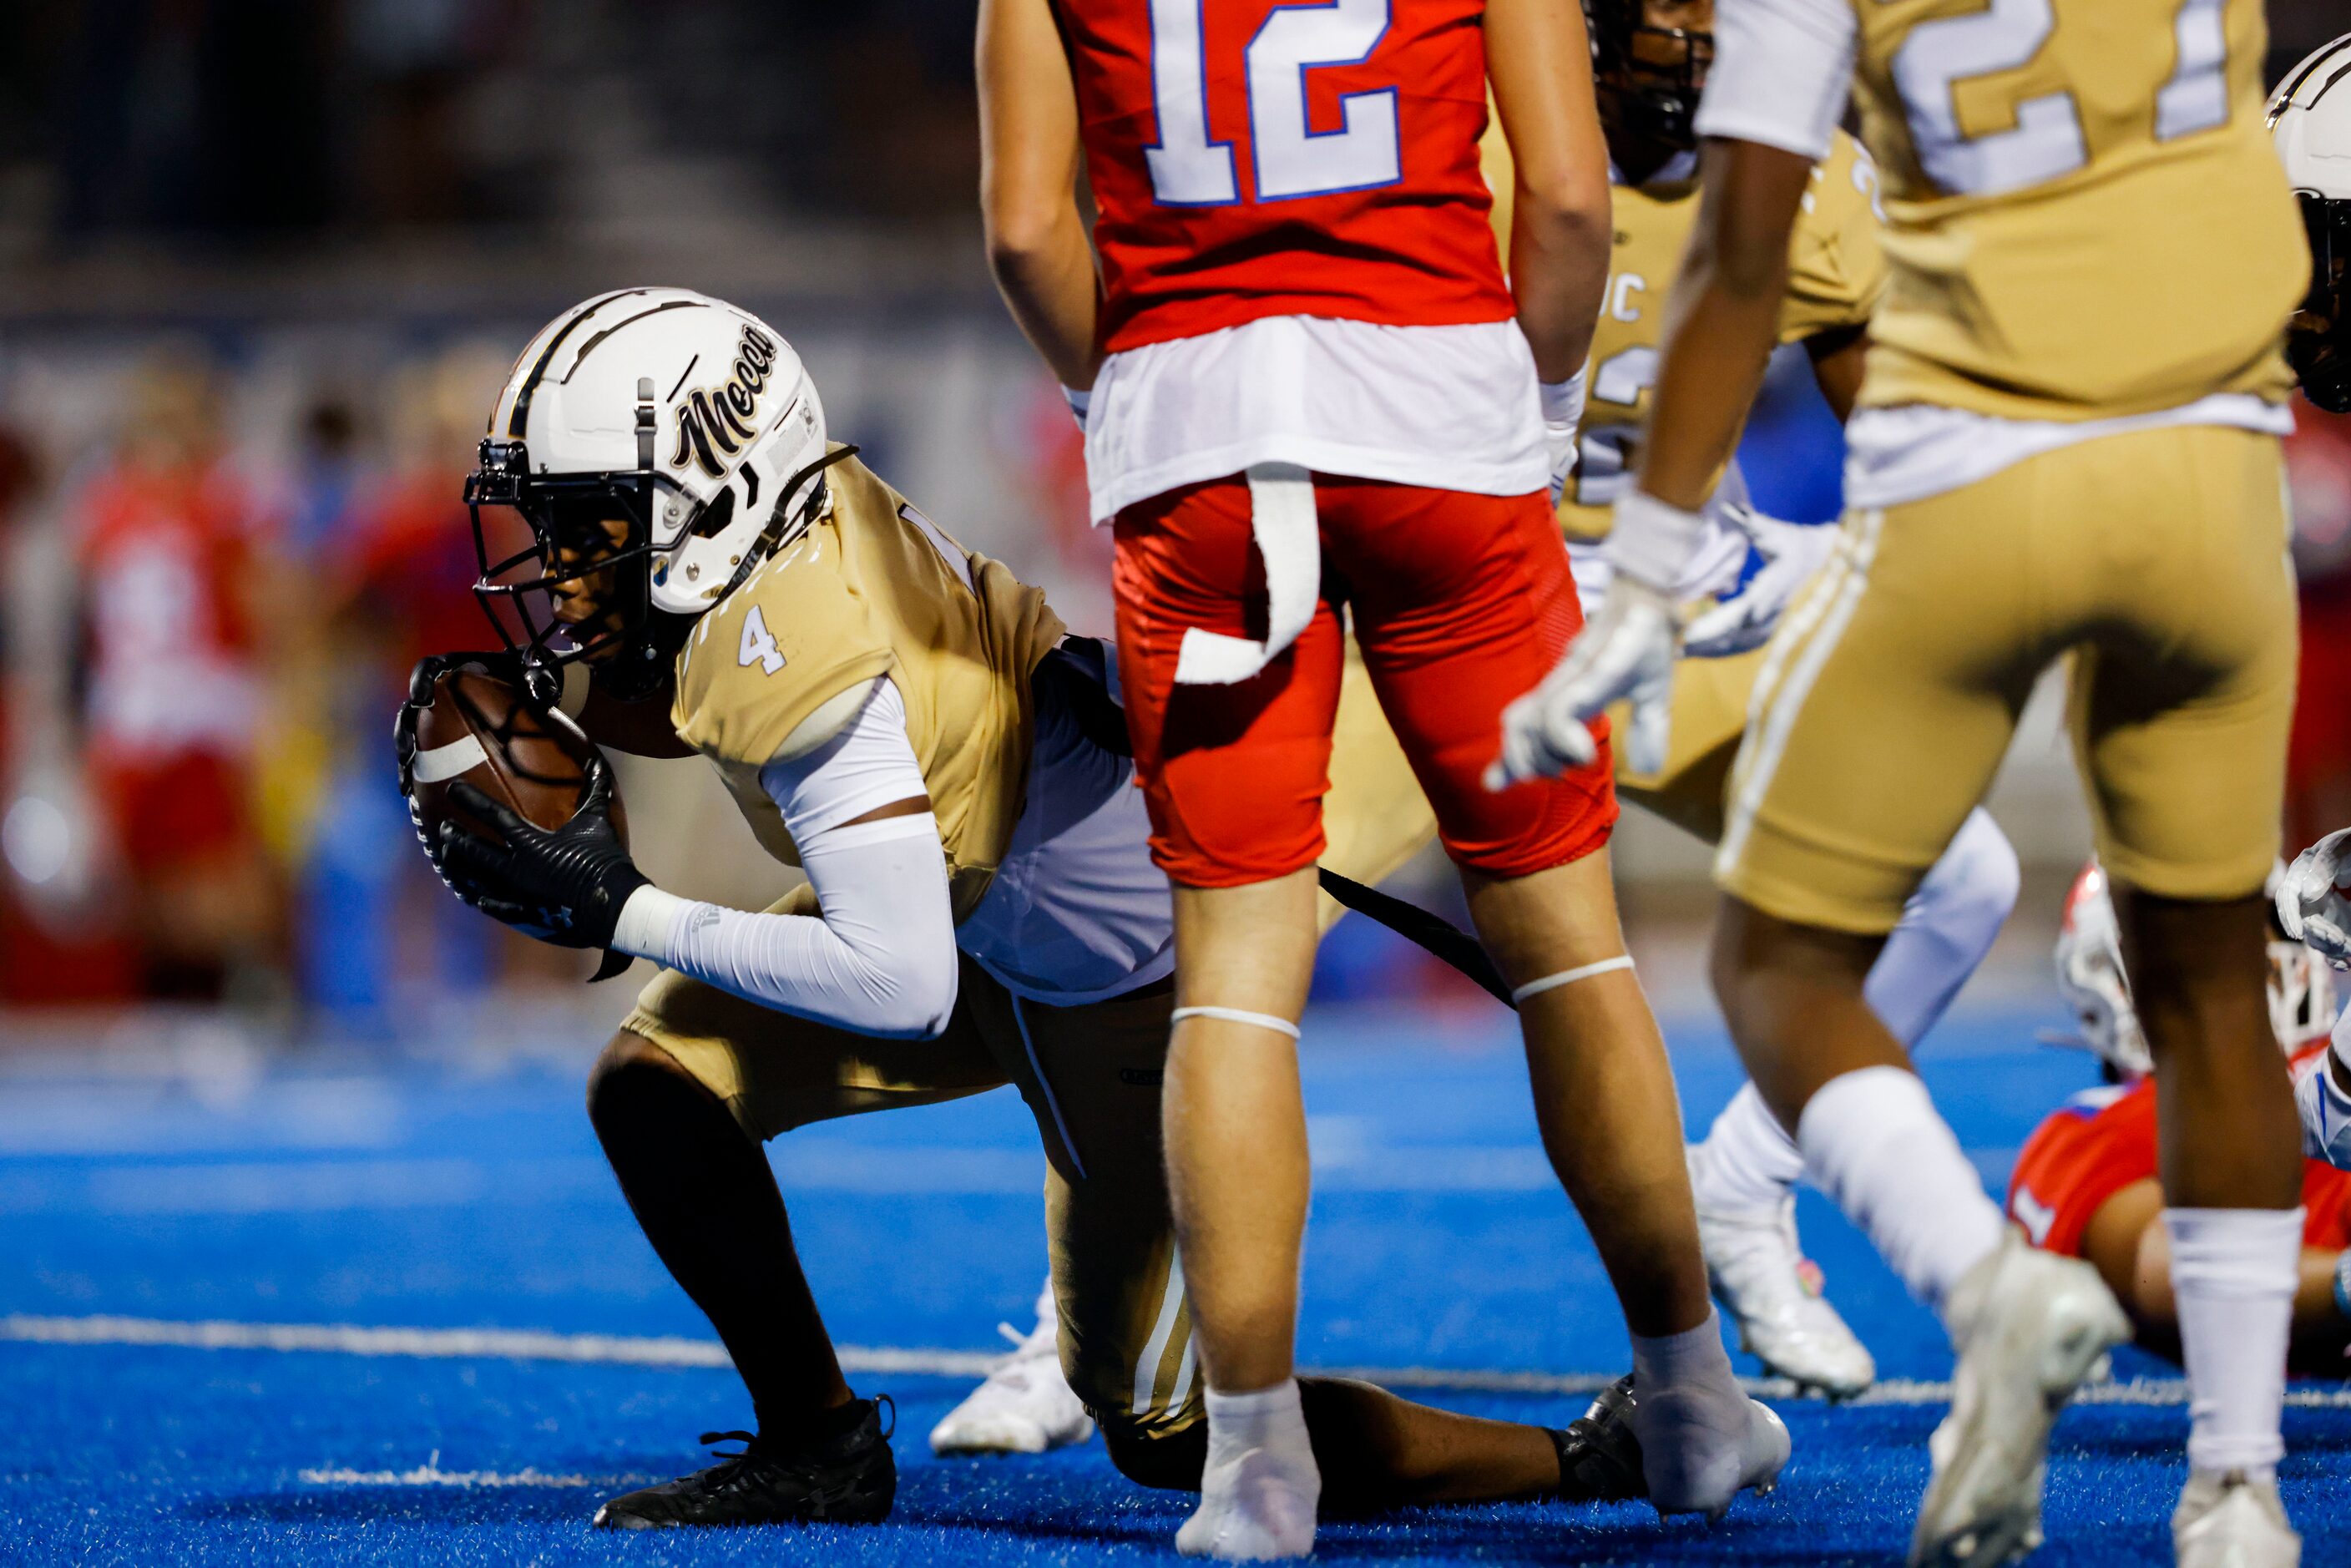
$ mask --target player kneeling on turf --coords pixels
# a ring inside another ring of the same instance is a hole
[[[1123,1472],[1148,1486],[1197,1489],[1206,1453],[1205,1409],[1165,1190],[1158,1089],[1173,1010],[1171,906],[1126,756],[1107,650],[1077,637],[1002,565],[966,551],[827,435],[818,392],[782,338],[747,312],[683,290],[632,289],[587,301],[540,332],[499,399],[469,494],[478,508],[510,505],[528,526],[533,548],[486,570],[480,591],[522,630],[491,666],[573,696],[590,735],[653,753],[698,750],[716,766],[762,844],[810,881],[762,914],[681,900],[652,885],[630,862],[600,781],[561,829],[537,827],[460,780],[447,787],[465,816],[421,812],[434,864],[467,902],[550,942],[650,958],[663,967],[596,1065],[589,1111],[624,1194],[664,1263],[712,1321],[751,1393],[758,1431],[711,1469],[606,1502],[597,1521],[615,1528],[886,1517],[896,1479],[880,1409],[847,1386],[798,1259],[762,1141],[806,1123],[1019,1086],[1048,1154],[1047,1212],[1062,1366]],[[1642,1495],[1622,1385],[1566,1432],[1475,1419],[1408,1404],[1364,1383],[1307,1379],[1303,1404],[1331,1506],[1348,1509],[1517,1497]],[[402,717],[403,784],[414,795],[481,756],[479,744],[419,750],[414,738],[437,682],[422,678]]]
[[[2124,971],[2120,936],[2103,871],[2094,862],[2075,880],[2056,949],[2058,985],[2081,1022],[2081,1042],[2105,1061],[2116,1082],[2074,1095],[2030,1135],[2011,1175],[2007,1211],[2038,1247],[2091,1261],[2130,1315],[2139,1346],[2176,1362],[2181,1359],[2173,1258],[2158,1176],[2157,1094],[2152,1061]],[[2300,1272],[2294,1301],[2289,1366],[2303,1375],[2342,1377],[2351,1326],[2351,1174],[2311,1157],[2304,1165]],[[2270,941],[2270,1018],[2299,1084],[2323,1071],[2336,1004],[2329,970],[2314,954],[2280,935]]]

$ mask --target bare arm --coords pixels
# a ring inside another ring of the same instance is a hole
[[[1515,171],[1509,267],[1519,321],[1533,350],[1541,380],[1562,382],[1583,367],[1605,286],[1612,235],[1607,154],[1594,104],[1589,51],[1582,12],[1571,0],[1489,0],[1484,23],[1489,75],[1501,127],[1510,148]]]
[[[1787,277],[1790,236],[1813,165],[1803,155],[1750,141],[1709,138],[1701,150],[1701,208],[1669,302],[1653,412],[1638,480],[1640,491],[1687,512],[1698,511],[1730,453],[1773,350]]]
[[[978,20],[977,67],[981,124],[982,206],[988,261],[997,284],[1017,323],[1064,385],[1080,390],[1091,389],[1099,361],[1095,339],[1100,290],[1092,247],[1075,196],[1081,148],[1075,90],[1064,46],[1048,0],[981,0]]]
[[[1804,340],[1813,365],[1817,385],[1840,424],[1849,422],[1861,387],[1869,340],[1866,327],[1858,327],[1821,333]]]

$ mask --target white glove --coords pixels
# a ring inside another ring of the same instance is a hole
[[[1549,493],[1554,508],[1561,502],[1578,459],[1577,434],[1586,400],[1586,373],[1582,369],[1565,382],[1539,384],[1546,452],[1550,466]]]
[[[1724,657],[1750,651],[1767,643],[1797,589],[1810,577],[1834,548],[1840,530],[1834,527],[1792,524],[1734,504],[1720,508],[1721,519],[1745,535],[1763,559],[1763,564],[1742,588],[1697,617],[1683,633],[1684,656],[1708,658]]]
[[[1491,790],[1592,764],[1598,753],[1588,722],[1620,699],[1630,697],[1633,710],[1625,744],[1627,764],[1638,774],[1663,770],[1669,739],[1670,695],[1677,618],[1668,595],[1620,570],[1610,587],[1598,615],[1581,632],[1560,663],[1535,690],[1505,708],[1501,753],[1485,772],[1485,785]]]
[[[2351,899],[2346,899],[2346,878],[2350,878],[2351,827],[2333,832],[2300,853],[2279,879],[2273,897],[2280,925],[2289,937],[2301,941],[2339,970],[2351,968]]]

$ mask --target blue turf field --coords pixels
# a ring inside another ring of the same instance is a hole
[[[1083,1562],[1168,1553],[1183,1502],[1127,1486],[1095,1445],[1034,1461],[933,1461],[921,1437],[966,1385],[940,1375],[855,1375],[860,1390],[896,1396],[902,1479],[897,1521],[880,1529],[604,1538],[585,1528],[601,1491],[694,1468],[697,1431],[746,1422],[748,1407],[726,1371],[525,1358],[238,1349],[39,1342],[74,1332],[102,1340],[201,1321],[707,1337],[632,1228],[579,1110],[580,1064],[393,1068],[326,1056],[282,1064],[249,1082],[12,1072],[0,1086],[0,1562],[154,1563],[332,1561],[344,1563]],[[1540,1155],[1507,1018],[1482,1007],[1451,1015],[1321,1012],[1310,1028],[1309,1091],[1318,1164],[1301,1353],[1313,1364],[1491,1372],[1615,1373],[1625,1349],[1594,1261]],[[1041,1271],[1040,1157],[1019,1102],[1003,1091],[979,1100],[797,1134],[774,1149],[810,1275],[845,1345],[987,1351],[998,1317],[1024,1322]],[[1505,1507],[1327,1528],[1322,1557],[1627,1562],[1898,1562],[1938,1406],[1900,1402],[1840,1410],[1783,1402],[1797,1449],[1782,1491],[1716,1529],[1662,1528],[1642,1509]],[[2164,1520],[2183,1472],[2179,1406],[2107,1404],[2068,1414],[2051,1479],[2049,1563],[2168,1562]],[[2030,1045],[2033,1018],[1974,1014],[1947,1023],[1923,1064],[1964,1140],[1995,1180],[2036,1116],[2090,1077],[2085,1059]],[[1935,1326],[1816,1197],[1802,1210],[1810,1247],[1891,1377],[1941,1378],[1949,1370]],[[2314,1564],[2351,1561],[2351,1406],[2293,1409],[2287,1491]],[[1698,1025],[1672,1030],[1692,1124],[1712,1115],[1737,1081],[1719,1032]],[[1428,1396],[1482,1413],[1563,1423],[1580,1399],[1450,1389]],[[2168,1370],[2126,1357],[2123,1377]]]

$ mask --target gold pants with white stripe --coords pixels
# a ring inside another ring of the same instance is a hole
[[[1073,1388],[1106,1429],[1122,1438],[1152,1439],[1179,1432],[1202,1418],[1204,1409],[1161,1159],[1160,1091],[1173,1007],[1172,982],[1106,1002],[1061,1009],[1021,1000],[966,958],[957,1002],[946,1032],[932,1040],[878,1040],[768,1009],[669,971],[654,978],[622,1027],[660,1045],[761,1141],[813,1122],[960,1098],[1014,1083],[1033,1113],[1047,1154],[1046,1215],[1063,1369]],[[805,887],[776,906],[780,913],[815,914]],[[975,1244],[1022,1249],[1022,1237],[975,1238]]]
[[[2258,893],[2279,848],[2285,744],[2296,677],[2296,617],[2276,438],[2229,426],[2184,426],[2097,437],[2032,456],[1973,484],[1913,503],[1848,514],[1835,553],[1787,613],[1762,662],[1729,789],[1715,874],[1723,889],[1771,915],[1819,927],[1868,935],[1891,931],[1910,894],[1992,782],[2035,679],[2052,664],[2070,657],[2072,732],[2099,856],[2111,874],[2157,895],[2213,901]]]

